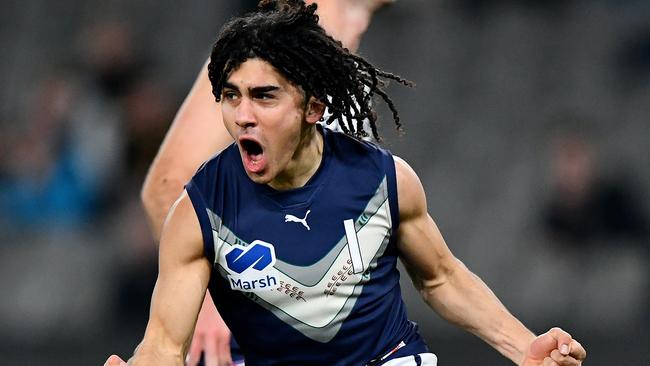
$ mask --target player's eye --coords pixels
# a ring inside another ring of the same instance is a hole
[[[255,94],[255,98],[263,100],[273,99],[275,97],[271,94],[267,93],[260,93],[256,95]]]
[[[236,100],[238,96],[234,91],[228,90],[224,90],[222,93],[223,99],[228,100]]]

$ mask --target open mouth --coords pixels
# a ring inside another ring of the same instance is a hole
[[[243,162],[245,167],[249,172],[254,173],[261,173],[266,166],[266,160],[264,156],[264,150],[261,144],[253,139],[247,138],[239,138],[239,144],[243,154]]]
[[[261,145],[257,142],[249,139],[243,139],[239,141],[242,148],[246,153],[248,155],[253,159],[258,158],[262,155],[263,151],[263,149]]]

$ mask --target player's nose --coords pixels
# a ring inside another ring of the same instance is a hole
[[[235,110],[235,123],[239,126],[243,128],[252,127],[258,124],[256,119],[251,101],[246,98],[242,98],[241,102],[237,106]]]

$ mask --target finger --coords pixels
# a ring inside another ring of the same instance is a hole
[[[233,363],[232,358],[230,344],[230,335],[225,335],[227,336],[220,337],[220,341],[218,344],[218,352],[219,352],[222,363],[222,365],[226,365],[228,366],[232,364]]]
[[[554,360],[549,357],[546,357],[543,361],[542,366],[559,366]]]
[[[576,359],[581,361],[585,359],[587,355],[585,348],[576,340],[572,340],[570,344],[570,351],[569,355]]]
[[[122,360],[119,356],[115,355],[111,355],[107,360],[104,365],[105,366],[122,366],[126,365],[126,362]]]
[[[570,355],[570,347],[572,340],[572,338],[570,334],[558,327],[553,327],[548,333],[555,339],[557,344],[556,348],[559,350],[562,355]]]
[[[530,357],[536,360],[544,360],[544,358],[549,356],[552,351],[557,348],[557,340],[553,337],[549,331],[537,337],[530,346],[529,353]]]
[[[200,360],[201,353],[202,349],[201,345],[202,337],[199,335],[195,335],[191,342],[189,350],[186,359],[186,366],[197,366]]]
[[[204,339],[203,345],[204,347],[205,366],[221,366],[220,357],[217,347],[216,340],[213,338]]]
[[[574,358],[570,356],[565,356],[565,357],[564,361],[560,362],[559,365],[562,366],[579,366],[581,365],[581,361],[577,360]]]
[[[566,356],[562,355],[557,349],[552,351],[550,356],[558,365],[563,366],[578,366],[581,364],[576,359],[570,356]]]

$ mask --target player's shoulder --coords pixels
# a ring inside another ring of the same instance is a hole
[[[407,179],[417,178],[417,174],[414,169],[410,166],[406,160],[397,155],[393,155],[393,159],[395,164],[396,173]]]
[[[398,188],[400,190],[409,190],[420,187],[421,189],[421,183],[419,178],[417,174],[413,168],[402,158],[396,155],[393,155],[394,162]]]
[[[397,188],[399,200],[399,206],[400,216],[409,216],[421,211],[422,209],[426,209],[426,199],[423,187],[419,177],[413,168],[403,159],[397,156],[392,156],[395,163],[395,171],[397,184]]]
[[[166,256],[168,259],[171,254],[174,257],[182,259],[195,259],[203,256],[203,241],[201,228],[199,223],[199,219],[195,210],[194,201],[192,201],[188,191],[184,190],[180,196],[172,206],[164,222],[162,231],[160,244],[161,256]]]

